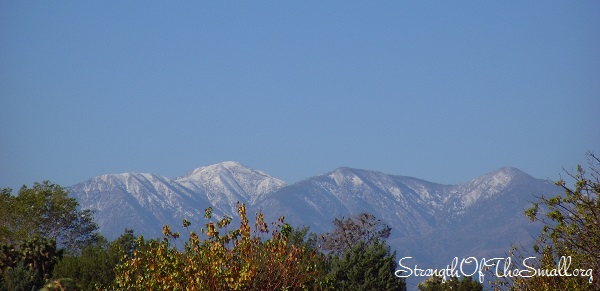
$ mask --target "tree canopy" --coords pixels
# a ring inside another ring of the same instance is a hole
[[[62,187],[46,180],[41,183],[36,183],[30,188],[23,186],[19,191],[17,196],[11,195],[11,189],[3,189],[0,193],[0,243],[13,244],[28,238],[39,236],[55,240],[60,248],[65,248],[67,252],[78,252],[86,245],[93,243],[100,236],[97,232],[98,226],[93,220],[93,212],[89,210],[80,210],[76,199],[68,196],[68,191]]]
[[[534,205],[525,211],[525,215],[532,221],[541,221],[544,225],[542,231],[533,248],[533,255],[539,259],[537,265],[533,266],[536,270],[549,270],[556,269],[561,260],[568,261],[568,271],[571,276],[534,276],[530,278],[516,277],[510,282],[500,281],[499,286],[515,290],[600,290],[600,202],[598,198],[600,194],[600,159],[588,151],[588,159],[589,173],[579,164],[575,173],[567,172],[568,177],[574,181],[574,186],[570,187],[565,180],[561,179],[555,183],[563,190],[564,194],[547,197],[542,195]],[[515,253],[520,257],[529,257],[531,253],[516,247]],[[579,274],[573,276],[574,271]]]
[[[24,185],[16,196],[12,194],[12,190],[7,188],[0,190],[0,290],[26,290],[39,289],[50,279],[55,266],[62,260],[64,254],[78,255],[82,249],[98,241],[102,237],[96,232],[98,227],[93,220],[93,212],[88,210],[80,210],[79,205],[75,198],[68,197],[68,191],[60,186],[45,181],[41,183],[35,183],[31,189]]]
[[[389,246],[382,241],[374,240],[368,244],[362,241],[358,242],[350,249],[345,252],[339,257],[334,257],[331,270],[329,276],[335,290],[406,290],[406,285],[405,280],[395,276],[396,264],[396,253],[390,251]]]
[[[316,289],[324,275],[318,267],[322,265],[325,257],[316,250],[308,248],[303,244],[288,244],[289,225],[284,223],[283,218],[269,231],[268,224],[264,222],[262,214],[257,214],[253,230],[247,217],[245,204],[239,204],[238,211],[241,223],[238,228],[228,231],[224,230],[231,222],[231,218],[226,217],[217,221],[209,221],[198,233],[190,230],[188,240],[184,243],[182,251],[173,246],[180,238],[180,233],[173,233],[168,225],[163,228],[164,239],[160,240],[138,241],[136,250],[132,259],[117,267],[117,288],[131,290],[291,290]],[[210,207],[206,212],[206,218],[210,220],[212,216]],[[261,234],[271,233],[270,238],[263,240]],[[188,220],[184,220],[183,225],[187,229],[191,224]]]

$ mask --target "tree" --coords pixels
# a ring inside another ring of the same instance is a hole
[[[0,290],[18,290],[22,288],[29,290],[36,290],[42,287],[45,282],[49,279],[55,265],[63,257],[63,250],[56,249],[56,241],[42,237],[34,237],[23,241],[17,245],[11,244],[4,244],[0,245]]]
[[[477,281],[472,280],[471,276],[465,276],[460,280],[456,277],[451,277],[446,281],[442,283],[442,277],[437,276],[433,276],[418,285],[418,289],[421,291],[443,291],[447,290],[468,291],[479,291],[483,290],[483,285]]]
[[[340,257],[334,257],[331,271],[328,276],[332,279],[335,290],[406,290],[406,284],[404,278],[399,278],[394,275],[396,268],[396,252],[391,253],[389,246],[378,239],[374,239],[368,243],[363,241],[357,242],[352,248],[348,250]]]
[[[334,228],[333,233],[328,233],[322,236],[323,244],[323,248],[328,251],[330,251],[339,256],[359,243],[363,243],[368,246],[372,243],[381,239],[387,239],[391,233],[391,228],[378,219],[372,214],[364,213],[346,218],[337,218],[333,220]]]
[[[211,208],[206,210],[205,217],[210,220],[200,231],[200,235],[190,231],[188,241],[179,249],[172,246],[179,241],[180,233],[172,233],[168,225],[163,228],[164,239],[144,241],[139,238],[132,258],[116,268],[117,275],[116,280],[117,288],[131,290],[298,290],[310,288],[318,285],[318,281],[326,275],[318,267],[325,257],[317,251],[305,248],[301,245],[289,244],[287,238],[292,229],[281,219],[272,225],[270,238],[263,240],[262,235],[269,232],[268,225],[264,222],[262,214],[257,213],[253,231],[247,218],[245,205],[241,204],[237,206],[241,222],[238,228],[226,232],[226,228],[231,222],[231,218],[227,217],[217,221],[210,221],[212,214]],[[184,219],[183,226],[187,229],[192,224]]]
[[[62,187],[46,180],[41,183],[35,183],[31,189],[24,185],[20,190],[17,196],[13,196],[10,189],[6,188],[0,191],[0,235],[0,243],[16,243],[30,237],[39,236],[46,237],[57,241],[58,246],[66,248],[68,253],[80,251],[86,245],[91,244],[98,239],[97,225],[93,220],[93,212],[89,210],[78,210],[79,205],[75,198],[68,197],[68,191]]]
[[[63,285],[70,284],[76,286],[80,289],[87,290],[112,287],[115,279],[115,274],[114,270],[116,266],[132,258],[135,250],[135,244],[136,238],[132,229],[126,229],[120,237],[110,243],[104,239],[99,240],[96,244],[87,246],[77,255],[67,255],[54,267],[52,285]]]
[[[330,271],[327,277],[327,282],[331,282],[335,290],[406,290],[405,278],[395,277],[396,261],[396,253],[391,251],[385,240],[391,235],[391,228],[371,214],[362,213],[346,218],[334,219],[333,224],[334,228],[332,232],[321,236],[322,245],[323,249],[329,252],[329,263]]]
[[[532,221],[540,221],[545,225],[533,249],[534,253],[540,257],[535,269],[547,270],[556,269],[561,260],[569,260],[569,271],[578,270],[579,276],[534,276],[530,278],[517,277],[511,282],[500,282],[509,285],[511,289],[520,290],[600,290],[600,202],[598,198],[600,191],[600,159],[588,151],[588,162],[591,173],[587,174],[583,167],[579,165],[575,174],[567,173],[574,181],[574,187],[568,187],[563,179],[557,181],[556,185],[564,190],[564,194],[554,196],[549,198],[544,196],[538,197],[539,201],[525,211],[525,215]],[[519,257],[525,257],[522,251]]]
[[[9,238],[12,234],[12,230],[14,227],[16,222],[14,219],[14,215],[11,215],[12,209],[15,207],[12,205],[13,201],[13,196],[11,195],[12,189],[8,188],[0,189],[0,243],[6,243],[10,242]]]
[[[6,270],[5,271],[0,281],[0,290],[36,290],[40,288],[43,284],[44,280],[36,271],[31,269],[22,262]]]
[[[133,258],[133,255],[137,247],[136,242],[137,238],[134,234],[134,230],[126,228],[121,236],[120,236],[110,244],[110,248],[111,252],[119,255],[120,259],[124,260],[125,259],[129,259]]]

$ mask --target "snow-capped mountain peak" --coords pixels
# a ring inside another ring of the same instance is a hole
[[[269,175],[262,171],[250,168],[238,162],[227,161],[224,162],[198,168],[181,177],[176,178],[175,181],[191,188],[202,187],[206,187],[212,189],[227,189],[246,194],[249,197],[260,196],[278,189],[286,185],[284,181],[280,180]]]
[[[509,187],[513,187],[517,184],[523,181],[530,181],[534,178],[518,169],[513,167],[504,167],[474,179],[464,184],[454,186],[451,191],[451,195],[446,198],[454,200],[452,209],[461,211],[471,206],[476,202],[482,199],[488,199],[504,191]]]
[[[263,172],[258,170],[252,169],[238,162],[228,161],[194,169],[183,176],[176,178],[174,181],[185,187],[197,192],[204,192],[211,203],[217,208],[230,215],[234,215],[236,212],[235,206],[236,202],[244,202],[252,205],[263,196],[286,186],[286,183]]]
[[[236,216],[237,211],[235,206],[238,201],[251,205],[264,195],[286,186],[285,182],[275,178],[261,171],[252,169],[238,162],[228,161],[195,169],[180,177],[172,179],[148,173],[137,173],[133,172],[125,173],[100,175],[70,187],[71,191],[79,200],[82,207],[92,209],[99,213],[113,213],[109,215],[104,215],[98,220],[104,229],[109,228],[112,236],[118,233],[120,225],[125,223],[144,232],[148,229],[160,230],[161,224],[179,225],[183,218],[200,219],[206,208],[212,205],[214,214],[217,218],[223,215]]]

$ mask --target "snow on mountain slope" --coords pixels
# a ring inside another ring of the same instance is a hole
[[[408,255],[418,257],[420,261],[439,266],[446,265],[454,256],[500,257],[505,256],[505,252],[514,244],[519,244],[526,248],[531,247],[535,234],[540,232],[542,226],[538,223],[531,223],[523,213],[536,199],[534,195],[555,195],[560,194],[561,190],[549,181],[534,178],[515,168],[502,168],[460,185],[449,186],[445,195],[446,199],[442,209],[435,214],[436,222],[435,231],[407,237],[393,238],[393,245],[395,245],[399,255]]]
[[[274,192],[256,204],[264,209],[278,209],[291,219],[287,222],[294,224],[304,224],[310,226],[316,231],[325,231],[330,226],[333,218],[366,212],[375,214],[379,218],[391,225],[395,225],[395,231],[405,235],[431,231],[435,221],[434,214],[439,204],[440,194],[438,189],[446,186],[429,183],[419,183],[418,179],[388,175],[380,172],[346,168],[339,168],[331,172],[305,180]]]
[[[531,181],[535,180],[534,178],[516,168],[505,167],[474,179],[464,184],[453,186],[445,197],[444,203],[448,206],[446,212],[458,214],[462,214],[468,208],[482,199],[488,199],[504,191],[520,181]]]
[[[198,168],[181,177],[175,178],[175,182],[195,192],[202,192],[206,193],[207,198],[214,207],[231,216],[236,216],[237,211],[235,206],[238,201],[251,205],[267,193],[273,192],[285,186],[286,183],[263,172],[249,168],[237,162],[229,161]]]
[[[530,223],[523,214],[523,210],[530,206],[534,199],[533,194],[556,193],[557,188],[550,182],[534,178],[515,168],[503,168],[459,185],[442,185],[410,177],[390,175],[379,172],[345,168],[340,168],[331,172],[304,180],[271,193],[256,204],[258,210],[270,210],[264,215],[271,221],[284,214],[287,222],[293,225],[309,225],[312,231],[319,233],[330,231],[333,218],[345,217],[362,212],[372,213],[392,227],[392,235],[389,241],[392,248],[398,251],[398,257],[413,256],[420,265],[445,266],[456,256],[501,257],[515,243],[522,243],[525,247],[531,244],[531,234],[539,231],[541,225]]]
[[[198,168],[174,180],[152,174],[137,173],[108,174],[95,177],[71,187],[71,195],[77,198],[82,208],[93,209],[96,213],[96,219],[102,232],[110,238],[114,238],[122,233],[125,228],[132,228],[141,234],[158,237],[163,225],[179,226],[184,218],[204,222],[204,210],[212,206],[214,217],[226,215],[237,217],[236,203],[239,202],[251,205],[263,195],[283,187],[285,183],[260,171],[254,170],[235,162],[224,162],[214,165]]]
[[[172,224],[179,219],[179,225],[183,218],[197,217],[203,214],[203,209],[199,209],[198,206],[209,207],[209,202],[200,196],[194,195],[182,186],[172,183],[169,179],[152,174],[132,173],[123,173],[98,176],[81,183],[75,185],[70,188],[71,194],[77,198],[82,208],[93,209],[96,213],[96,220],[108,237],[118,236],[126,228],[133,228],[137,231],[144,232],[155,235],[159,233],[163,224]]]

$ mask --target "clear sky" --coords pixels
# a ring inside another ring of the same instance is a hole
[[[586,150],[600,151],[600,1],[155,1],[0,1],[0,186],[13,188],[47,179],[66,187],[103,173],[148,172],[174,178],[194,168],[232,159],[291,183],[345,166],[416,177],[445,184],[461,183],[504,166],[515,166],[537,178],[558,178],[563,168],[572,169],[585,161]]]

